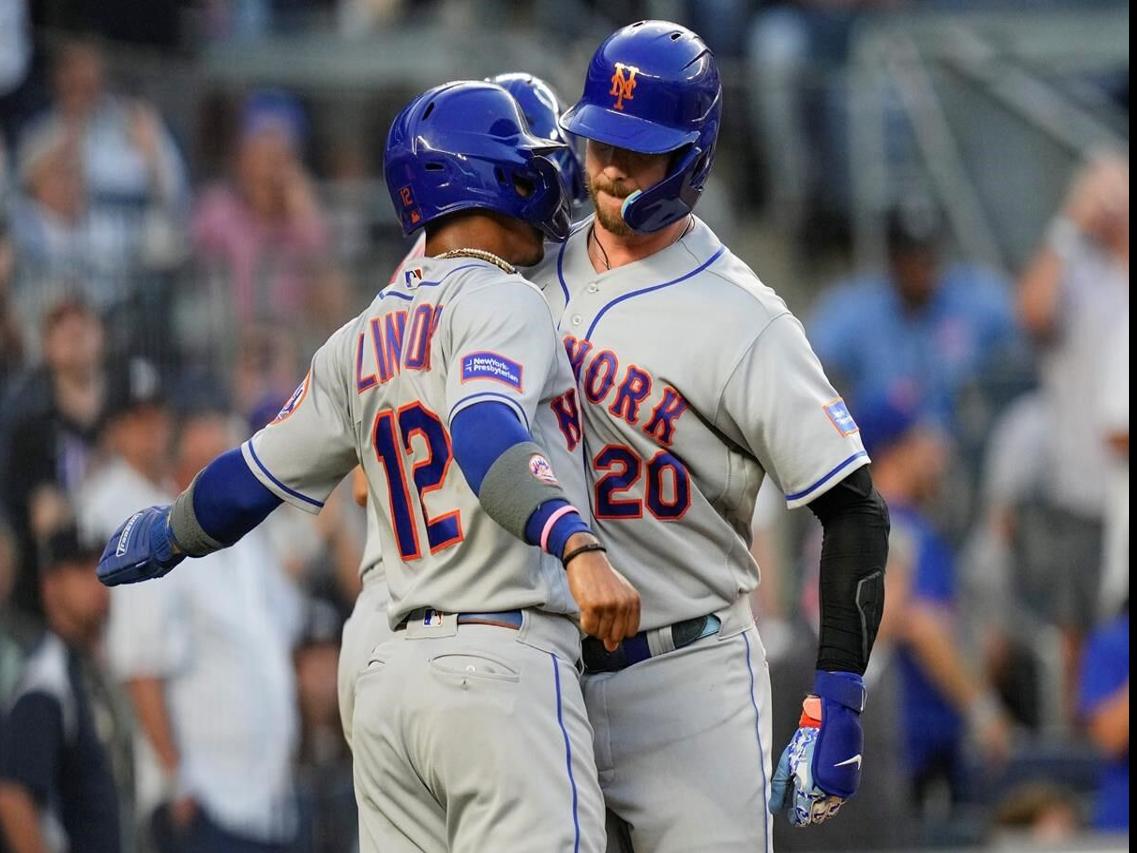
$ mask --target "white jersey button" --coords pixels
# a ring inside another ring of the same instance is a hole
[[[583,319],[581,315],[577,314],[571,318],[571,321],[574,326],[578,326],[582,324]]]
[[[599,291],[599,286],[595,283],[591,283],[587,288],[587,292],[591,293],[595,293]]]

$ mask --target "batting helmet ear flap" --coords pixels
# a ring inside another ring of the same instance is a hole
[[[703,150],[697,143],[680,152],[675,158],[667,176],[659,182],[645,190],[632,192],[623,202],[621,213],[625,223],[634,231],[646,233],[657,231],[691,213],[701,194],[713,157],[713,141],[711,151]]]

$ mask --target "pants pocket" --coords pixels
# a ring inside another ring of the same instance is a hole
[[[433,672],[447,679],[477,679],[515,683],[520,681],[520,673],[516,668],[503,660],[481,652],[440,654],[430,659],[430,667]]]

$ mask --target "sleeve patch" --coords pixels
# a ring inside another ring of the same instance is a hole
[[[859,428],[848,409],[846,404],[841,398],[837,399],[823,406],[824,411],[832,424],[842,436],[849,436],[859,432]]]
[[[519,363],[493,352],[482,351],[465,354],[462,359],[462,383],[483,379],[498,381],[519,391],[523,390],[522,382],[523,368]]]
[[[284,421],[299,407],[307,395],[310,382],[311,371],[309,371],[300,384],[294,391],[271,423],[274,424]]]
[[[535,454],[529,459],[529,468],[530,472],[534,478],[549,485],[559,485],[551,466],[547,459],[543,456]]]

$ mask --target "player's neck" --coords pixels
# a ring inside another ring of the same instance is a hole
[[[513,223],[503,224],[500,218],[487,213],[471,212],[440,223],[428,231],[424,253],[430,258],[457,250],[472,249],[490,253],[514,266],[529,264],[526,247],[519,246],[519,230],[508,226]]]
[[[615,234],[604,227],[598,219],[594,217],[588,251],[589,257],[596,272],[600,273],[627,265],[651,256],[668,247],[680,239],[692,223],[691,217],[687,216],[658,231],[645,234],[633,232],[626,234]]]

